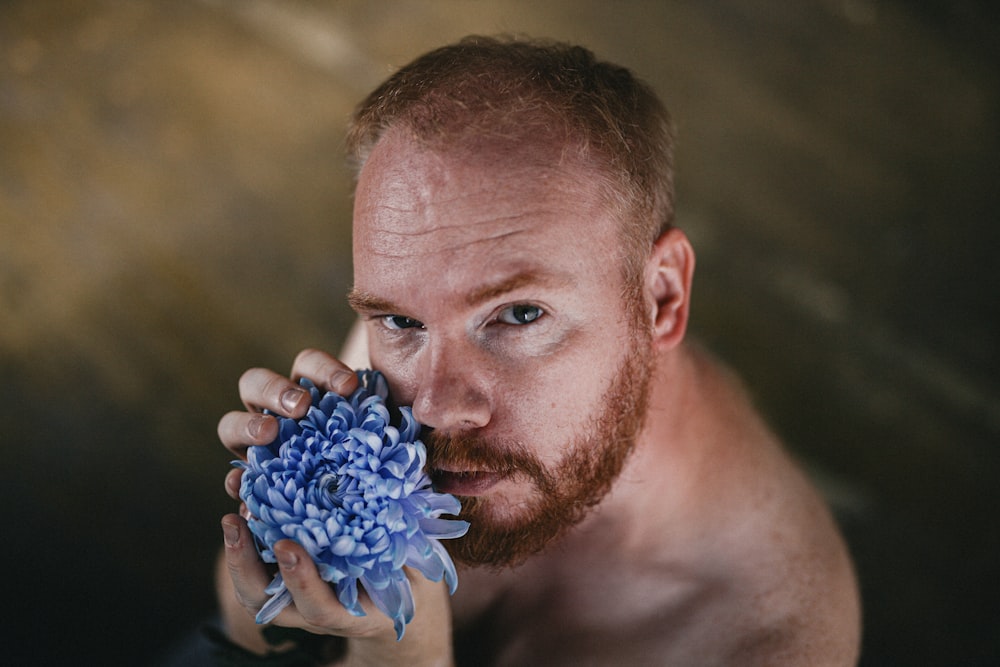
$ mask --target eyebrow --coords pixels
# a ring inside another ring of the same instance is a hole
[[[561,284],[568,281],[555,280],[550,276],[544,276],[534,271],[524,271],[493,284],[489,284],[476,288],[465,297],[466,306],[476,306],[526,286],[533,285],[545,285],[557,282]]]
[[[533,285],[540,285],[563,286],[570,284],[570,280],[532,271],[524,271],[495,283],[484,285],[473,290],[466,295],[464,301],[467,306],[476,306],[526,286]],[[397,305],[390,301],[365,291],[352,288],[347,297],[349,304],[356,312],[367,312],[398,313],[403,311]]]
[[[348,302],[352,309],[360,313],[369,312],[367,313],[376,312],[392,313],[399,312],[399,309],[390,301],[375,296],[367,292],[352,288],[347,297]]]

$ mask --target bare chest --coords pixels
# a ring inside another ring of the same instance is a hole
[[[459,665],[494,665],[543,664],[547,665],[652,664],[662,661],[666,644],[691,640],[691,625],[698,618],[697,610],[712,596],[702,581],[677,570],[617,566],[592,567],[585,563],[564,564],[559,569],[540,567],[501,573],[474,573],[462,580],[466,593],[455,600],[456,657]]]

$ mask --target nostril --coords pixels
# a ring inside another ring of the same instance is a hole
[[[491,413],[488,402],[481,393],[467,386],[453,381],[434,388],[424,387],[419,391],[412,407],[414,418],[425,427],[446,431],[455,430],[469,430],[483,427],[489,422]]]
[[[484,426],[490,419],[489,402],[483,389],[487,376],[478,356],[482,353],[462,335],[446,336],[429,336],[427,344],[420,349],[413,360],[415,376],[412,410],[414,418],[423,425],[447,432]]]

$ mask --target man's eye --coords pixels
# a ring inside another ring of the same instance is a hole
[[[423,324],[415,319],[404,316],[394,315],[386,315],[381,318],[385,327],[392,330],[399,330],[413,328],[423,328]]]
[[[531,305],[519,304],[507,308],[499,313],[498,320],[506,324],[521,325],[530,323],[540,318],[544,313],[541,308]]]

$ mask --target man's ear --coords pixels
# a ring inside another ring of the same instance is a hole
[[[645,286],[646,298],[652,302],[653,342],[657,350],[667,350],[676,347],[682,340],[685,334],[688,320],[690,298],[695,261],[694,252],[685,234],[679,229],[673,228],[663,233],[655,242],[645,269]]]

